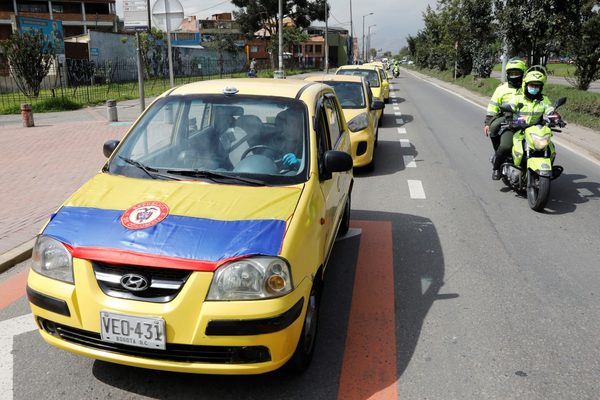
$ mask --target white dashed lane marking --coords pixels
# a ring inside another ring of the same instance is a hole
[[[410,141],[407,139],[400,139],[400,144],[402,148],[410,148],[411,146]]]
[[[407,133],[406,128],[397,128],[399,134],[405,134]]]
[[[397,118],[396,120],[396,124],[404,125],[402,124],[404,124],[404,120],[401,118]]]
[[[393,114],[396,116],[400,116],[403,114],[399,111],[397,111]]]
[[[405,168],[415,168],[417,167],[416,163],[414,159],[414,156],[410,155],[404,155],[403,158],[405,166]]]
[[[408,184],[411,198],[414,199],[426,199],[426,198],[422,183],[420,180],[407,180]]]

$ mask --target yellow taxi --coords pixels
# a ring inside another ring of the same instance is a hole
[[[286,366],[299,372],[308,367],[315,347],[320,295],[327,262],[336,236],[348,231],[353,180],[350,136],[334,89],[324,84],[297,80],[241,79],[198,82],[171,89],[151,104],[130,129],[122,141],[106,141],[103,150],[108,159],[101,171],[81,187],[52,215],[36,239],[27,286],[28,299],[42,338],[49,344],[80,355],[129,366],[180,372],[219,374],[258,374]]]
[[[353,167],[365,167],[370,170],[374,169],[375,159],[374,147],[378,144],[378,110],[384,109],[384,102],[374,99],[368,85],[363,77],[348,75],[313,75],[304,80],[321,82],[333,87],[340,103],[350,132],[350,138],[352,146]]]
[[[374,98],[383,102],[385,102],[385,93],[382,78],[377,67],[365,65],[347,65],[339,67],[336,71],[336,75],[354,75],[363,77],[367,82],[372,92]],[[378,117],[378,123],[380,127],[382,123],[383,109],[377,111]]]
[[[373,66],[377,68],[382,84],[382,89],[385,103],[389,103],[390,87],[389,82],[390,78],[386,71],[386,70],[382,62],[375,61],[370,63],[362,64],[365,66]]]

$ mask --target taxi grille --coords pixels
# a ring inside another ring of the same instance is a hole
[[[271,357],[268,348],[264,346],[248,346],[244,347],[222,346],[204,346],[175,344],[167,343],[165,350],[136,347],[102,341],[99,333],[86,331],[63,325],[52,323],[53,331],[45,329],[50,333],[66,341],[92,348],[126,355],[151,359],[181,362],[216,363],[225,364],[245,364],[271,361]],[[47,326],[49,321],[40,321],[42,327]]]
[[[136,300],[160,303],[165,303],[174,299],[181,289],[191,274],[191,271],[185,270],[126,265],[115,265],[95,261],[92,263],[97,282],[102,291],[108,296]],[[126,288],[121,285],[121,278],[128,274],[134,274],[143,276],[151,284],[146,290],[140,291],[133,291]]]

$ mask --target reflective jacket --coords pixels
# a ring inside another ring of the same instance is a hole
[[[514,120],[521,118],[526,124],[530,124],[536,121],[542,116],[548,116],[555,112],[554,107],[547,96],[543,95],[541,99],[530,100],[520,91],[513,96],[509,103],[514,112]],[[522,107],[518,110],[517,105],[521,102]]]
[[[517,88],[509,87],[508,83],[503,83],[497,87],[491,98],[487,108],[485,124],[489,125],[493,117],[494,117],[500,113],[500,105],[505,104],[509,104],[512,97],[517,92]]]

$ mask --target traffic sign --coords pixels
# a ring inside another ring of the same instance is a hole
[[[149,7],[148,0],[124,0],[123,6],[124,14],[124,26],[126,30],[147,30],[149,26],[149,22],[148,18],[149,14]]]

